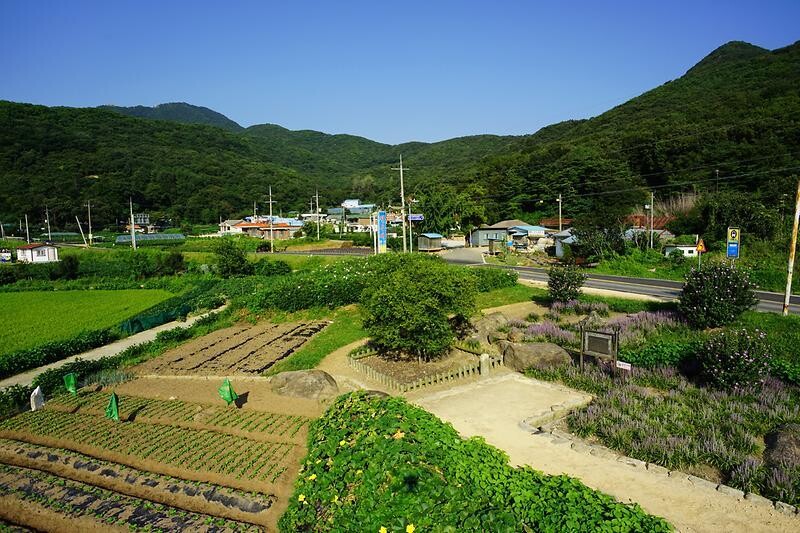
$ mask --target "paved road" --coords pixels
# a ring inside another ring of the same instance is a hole
[[[372,254],[372,249],[365,247],[350,247],[346,248],[329,248],[305,250],[288,250],[277,252],[275,253],[295,255],[343,255],[364,256]]]
[[[653,296],[669,300],[677,298],[682,288],[682,282],[647,278],[636,278],[596,274],[590,274],[586,283],[586,287]],[[516,271],[521,279],[542,282],[547,282],[548,277],[546,269],[534,267],[513,267],[484,264],[482,258],[480,249],[460,249],[446,252],[441,256],[449,262],[463,265],[510,269]],[[784,295],[766,291],[755,291],[760,302],[757,306],[758,311],[781,313]],[[790,302],[790,312],[794,314],[800,314],[800,296],[792,296]]]

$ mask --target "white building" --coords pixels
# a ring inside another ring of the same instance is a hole
[[[40,263],[55,262],[59,261],[58,254],[58,249],[54,246],[46,244],[37,243],[35,244],[29,244],[17,248],[17,261],[29,263]]]
[[[236,226],[244,221],[240,219],[229,219],[224,221],[219,224],[219,233],[223,235],[242,234],[242,228]]]
[[[697,257],[697,252],[696,245],[666,245],[664,249],[664,253],[666,257],[669,257],[671,253],[675,250],[679,250],[683,255],[685,257],[689,258],[693,257]]]

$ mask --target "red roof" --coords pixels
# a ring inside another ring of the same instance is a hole
[[[30,244],[24,245],[17,248],[18,249],[33,249],[41,247],[55,247],[52,245],[41,243],[32,243]]]

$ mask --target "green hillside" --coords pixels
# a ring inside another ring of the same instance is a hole
[[[165,120],[188,124],[198,124],[214,126],[234,132],[243,130],[242,126],[222,114],[208,108],[180,102],[181,103],[166,103],[152,107],[142,106],[124,107],[109,105],[99,107],[110,110],[129,116],[158,120]]]
[[[136,209],[191,222],[213,222],[220,218],[250,213],[254,201],[264,202],[267,186],[272,185],[279,210],[303,209],[317,187],[324,203],[334,204],[349,196],[386,203],[398,201],[398,175],[390,169],[403,154],[409,192],[418,193],[435,183],[446,183],[462,190],[472,186],[490,221],[509,216],[531,220],[555,213],[557,194],[563,194],[565,216],[615,215],[642,204],[652,188],[662,197],[681,190],[730,189],[746,190],[773,207],[791,189],[790,175],[800,173],[800,44],[772,51],[735,41],[715,50],[682,76],[591,119],[561,122],[524,137],[472,136],[430,144],[417,142],[390,146],[352,135],[330,135],[313,131],[292,131],[270,123],[238,130],[235,123],[208,109],[174,103],[154,108],[96,109],[51,108],[0,101],[0,218],[16,221],[26,213],[38,222],[47,203],[55,223],[67,227],[90,198],[98,225],[126,217],[127,199],[132,196]],[[161,119],[149,120],[124,116],[121,112]],[[183,123],[208,121],[214,119],[217,126]]]

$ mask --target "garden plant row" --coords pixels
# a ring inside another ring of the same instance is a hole
[[[196,430],[174,426],[134,422],[118,423],[94,415],[72,414],[47,409],[42,411],[24,413],[0,423],[0,437],[43,445],[55,445],[108,460],[148,461],[170,469],[178,469],[189,474],[188,479],[211,476],[219,476],[221,484],[245,490],[267,490],[283,476],[298,448],[295,444],[288,442],[262,442],[208,430]]]
[[[196,425],[226,433],[233,430],[255,436],[266,435],[283,440],[293,440],[311,420],[302,416],[228,409],[222,406],[201,405],[177,400],[161,400],[119,395],[119,403],[129,413],[135,413],[135,421]],[[78,395],[61,395],[48,402],[48,408],[64,412],[103,415],[108,399],[108,392],[82,392]]]

